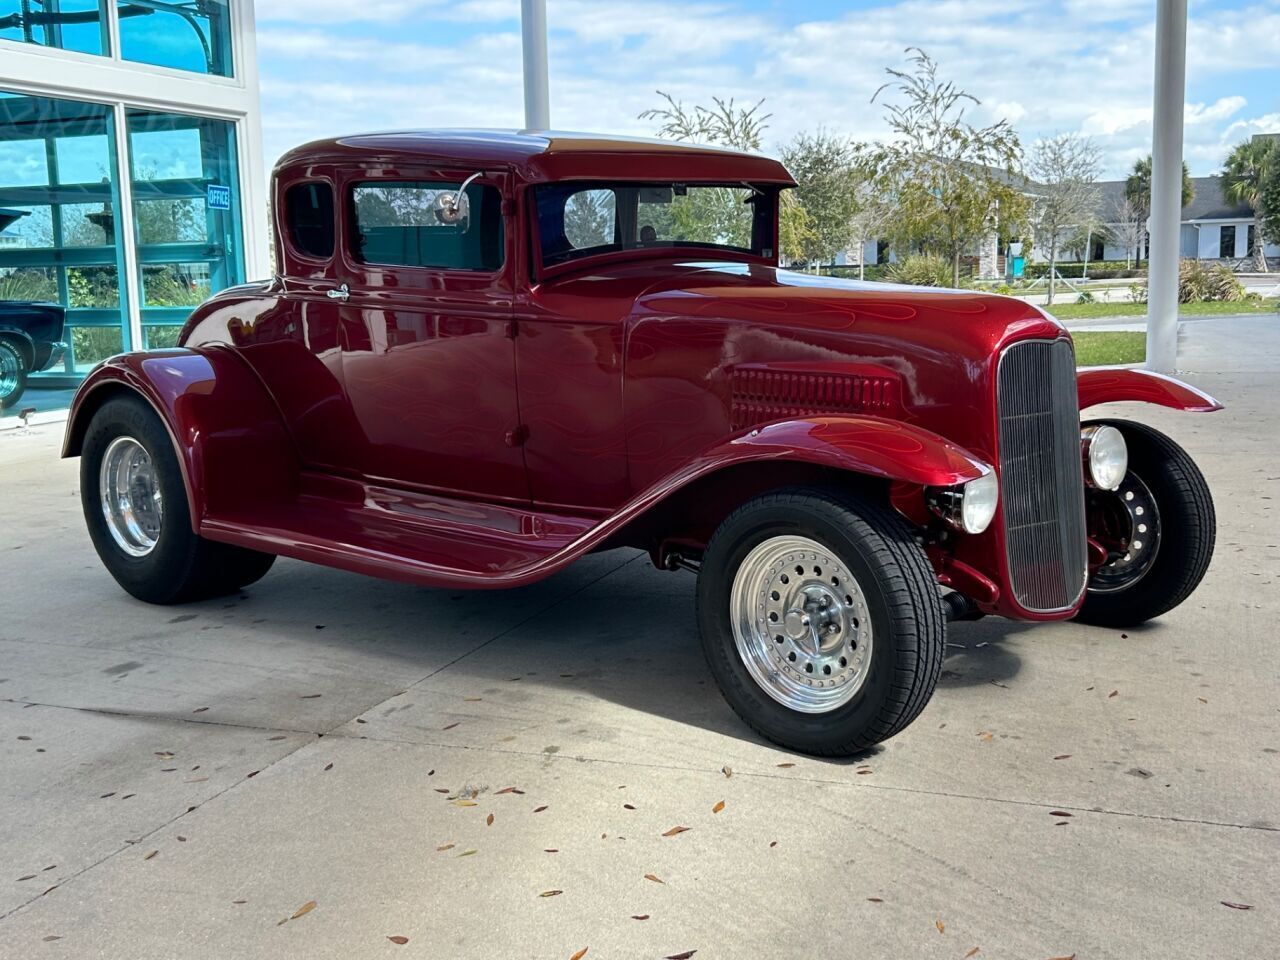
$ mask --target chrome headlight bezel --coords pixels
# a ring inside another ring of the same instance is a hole
[[[947,487],[932,488],[927,491],[926,498],[930,510],[956,530],[975,535],[985,531],[994,519],[999,503],[999,483],[995,471],[989,468],[985,474],[964,484]]]
[[[1089,486],[1099,490],[1114,491],[1120,487],[1127,473],[1128,459],[1127,443],[1122,432],[1115,427],[1105,424],[1095,424],[1081,428],[1081,452],[1085,481]]]

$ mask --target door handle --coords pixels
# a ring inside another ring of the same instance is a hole
[[[348,301],[350,294],[349,288],[346,283],[342,283],[337,288],[327,290],[326,295],[329,299],[343,301]]]

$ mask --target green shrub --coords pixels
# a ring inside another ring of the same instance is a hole
[[[1079,304],[1095,303],[1095,297],[1091,292],[1086,290],[1079,293],[1079,294],[1075,302]]]
[[[1146,281],[1130,283],[1128,290],[1128,298],[1131,302],[1143,304],[1147,303],[1148,299],[1148,290]]]
[[[1182,259],[1179,269],[1179,303],[1206,301],[1237,302],[1246,299],[1246,290],[1229,268],[1219,263],[1208,264],[1202,261],[1191,259]]]
[[[944,258],[926,254],[911,254],[887,266],[884,278],[890,282],[920,286],[949,287],[952,282],[952,266]]]

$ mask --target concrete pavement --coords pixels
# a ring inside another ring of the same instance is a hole
[[[76,463],[56,461],[59,426],[0,434],[0,878],[0,957],[149,958],[395,957],[584,958],[810,958],[1002,958],[1271,957],[1280,926],[1280,672],[1274,652],[1280,548],[1277,389],[1280,384],[1280,337],[1273,317],[1184,325],[1180,344],[1189,379],[1223,398],[1229,409],[1211,417],[1120,407],[1170,432],[1196,456],[1213,485],[1220,523],[1217,557],[1203,586],[1183,607],[1148,627],[1124,633],[1069,624],[1025,625],[992,619],[954,626],[942,685],[920,720],[873,755],[848,763],[793,756],[755,739],[719,698],[697,650],[690,575],[658,572],[630,551],[596,555],[550,581],[506,594],[419,590],[285,561],[240,597],[175,608],[145,607],[120,592],[93,555],[78,508]]]

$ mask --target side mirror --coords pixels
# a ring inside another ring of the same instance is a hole
[[[441,224],[448,226],[458,226],[463,233],[469,228],[469,202],[466,192],[467,187],[481,174],[476,172],[466,179],[456,192],[446,191],[437,194],[434,204],[434,215]]]

